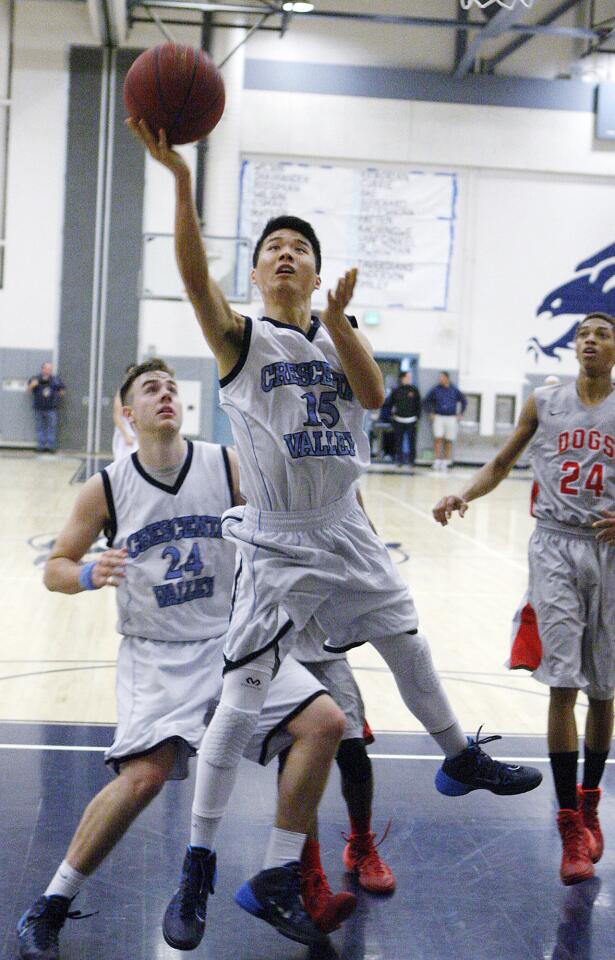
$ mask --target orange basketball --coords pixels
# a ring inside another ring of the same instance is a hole
[[[225,107],[225,94],[222,76],[211,58],[204,52],[185,45],[167,43],[147,50],[140,54],[129,69],[124,85],[124,102],[130,117],[137,120],[144,119],[154,134],[164,128],[169,144],[180,144],[192,142],[207,136],[220,120]]]

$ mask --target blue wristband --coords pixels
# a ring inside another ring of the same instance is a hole
[[[99,588],[94,583],[92,577],[93,570],[96,564],[96,561],[85,564],[81,568],[79,578],[79,583],[81,587],[87,590],[94,590]]]

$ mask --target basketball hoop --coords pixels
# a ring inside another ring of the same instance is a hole
[[[461,9],[468,10],[474,5],[482,9],[484,9],[494,4],[496,4],[503,8],[510,10],[513,10],[518,2],[519,2],[528,9],[533,6],[534,0],[460,0]]]

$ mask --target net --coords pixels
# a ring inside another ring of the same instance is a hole
[[[506,9],[511,10],[515,8],[518,2],[520,3],[525,7],[529,9],[533,6],[534,0],[460,0],[461,9],[469,10],[473,5],[478,7],[484,9],[494,4]]]

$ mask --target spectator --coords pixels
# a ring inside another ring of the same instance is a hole
[[[391,393],[391,415],[395,441],[395,458],[398,466],[404,466],[404,442],[407,435],[409,450],[408,456],[410,468],[413,468],[416,457],[416,431],[421,412],[421,399],[419,391],[412,383],[412,375],[410,371],[400,373],[398,386]]]
[[[433,468],[437,470],[446,468],[451,465],[453,444],[457,437],[458,422],[467,406],[467,401],[463,393],[452,383],[446,370],[439,373],[439,383],[425,396],[424,407],[430,412],[434,441],[434,458]],[[442,457],[442,444],[444,440],[444,457]]]
[[[65,392],[65,386],[62,380],[53,374],[53,368],[51,362],[44,362],[41,367],[40,374],[32,376],[28,382],[27,389],[32,395],[37,434],[37,448],[39,452],[55,452],[58,412],[57,408]]]

